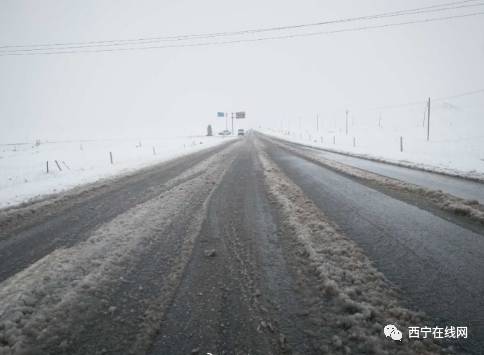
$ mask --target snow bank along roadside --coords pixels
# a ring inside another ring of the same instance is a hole
[[[204,148],[216,146],[232,139],[217,137],[184,137],[178,138],[136,141],[132,140],[93,141],[77,142],[50,142],[37,145],[28,144],[20,145],[0,145],[0,208],[14,206],[33,198],[48,194],[59,192],[73,187],[129,172],[174,158],[198,151]],[[46,161],[49,161],[49,173],[46,172]],[[113,165],[110,160],[110,153],[113,153]]]
[[[22,353],[43,353],[47,349],[62,353],[86,324],[81,320],[113,312],[112,306],[105,303],[107,296],[122,280],[127,268],[142,257],[143,252],[153,247],[154,243],[163,243],[164,231],[174,217],[183,214],[196,198],[204,206],[188,219],[191,232],[184,236],[182,253],[177,257],[177,263],[169,275],[163,275],[164,284],[154,303],[147,305],[146,316],[140,318],[143,323],[137,327],[139,331],[135,344],[122,344],[127,353],[131,349],[139,353],[148,346],[149,338],[156,330],[164,309],[190,256],[194,240],[206,215],[206,202],[229,166],[231,159],[220,159],[225,150],[189,169],[171,182],[173,188],[150,200],[131,209],[100,227],[85,241],[67,249],[58,249],[0,284],[0,355]],[[180,184],[177,182],[192,178]]]
[[[401,159],[376,156],[376,154],[366,154],[358,153],[347,150],[340,150],[328,147],[327,145],[323,145],[313,142],[302,141],[288,136],[269,131],[264,131],[263,133],[278,139],[313,148],[320,149],[330,152],[349,156],[362,159],[394,165],[404,167],[430,172],[456,177],[468,179],[480,182],[484,182],[484,159],[482,162],[483,167],[481,171],[472,170],[467,171],[441,166],[437,166],[426,163]]]
[[[370,172],[328,159],[322,157],[308,151],[298,150],[279,141],[268,138],[273,143],[303,158],[311,161],[317,164],[321,164],[334,170],[341,173],[380,185],[385,188],[398,192],[411,194],[420,199],[424,199],[439,209],[453,213],[459,216],[463,216],[473,221],[484,224],[484,206],[475,200],[466,200],[438,190],[433,190],[409,183],[387,177]]]
[[[264,152],[259,156],[264,169],[267,188],[272,199],[276,201],[282,216],[283,225],[288,231],[287,235],[293,235],[304,248],[321,283],[321,296],[327,300],[328,305],[327,326],[334,332],[332,337],[320,336],[328,353],[423,354],[436,354],[444,350],[431,341],[411,341],[404,337],[401,343],[383,337],[383,327],[387,324],[394,324],[402,330],[416,324],[424,324],[423,316],[401,306],[397,293],[359,248],[350,240],[343,235],[330,223],[325,215],[306,197],[302,191],[283,174]]]

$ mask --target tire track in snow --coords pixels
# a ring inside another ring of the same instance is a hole
[[[136,173],[101,181],[74,189],[56,196],[19,207],[0,211],[0,282],[4,280],[58,248],[65,248],[73,245],[88,238],[93,230],[133,207],[155,197],[173,187],[172,180],[176,179],[178,184],[184,181],[176,178],[191,168],[216,153],[222,151],[233,142],[228,144],[212,148],[140,170]],[[186,179],[192,178],[185,174]]]
[[[176,178],[172,183],[175,187],[144,203],[132,208],[98,229],[86,240],[68,248],[58,249],[0,284],[0,354],[32,353],[37,354],[113,353],[142,352],[150,340],[150,335],[155,331],[164,306],[178,283],[178,279],[190,255],[193,243],[205,214],[205,202],[219,181],[231,159],[236,145],[232,145],[226,151],[215,155],[181,175],[179,179],[192,178],[178,185]],[[145,293],[135,281],[127,287],[125,276],[133,277],[146,271],[144,281],[153,280],[153,288]],[[163,260],[165,268],[149,268],[150,263],[160,262],[155,257],[171,255],[171,259]],[[182,222],[186,225],[185,234],[169,232],[171,227]],[[112,297],[124,293],[123,289],[137,297]]]

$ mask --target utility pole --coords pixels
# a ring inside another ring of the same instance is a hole
[[[429,96],[428,100],[427,109],[427,141],[429,141],[430,133],[430,117],[431,101]]]
[[[348,115],[349,111],[350,110],[346,109],[346,128],[345,132],[346,130],[346,135],[348,135]]]
[[[319,116],[317,113],[316,118],[317,131],[319,132]]]

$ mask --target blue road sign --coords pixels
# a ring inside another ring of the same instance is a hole
[[[217,117],[225,117],[225,113],[223,112],[217,112]]]

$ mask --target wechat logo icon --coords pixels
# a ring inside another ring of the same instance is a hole
[[[402,332],[398,330],[396,326],[391,324],[389,324],[384,327],[384,334],[386,337],[390,337],[395,341],[401,341],[402,337]]]

